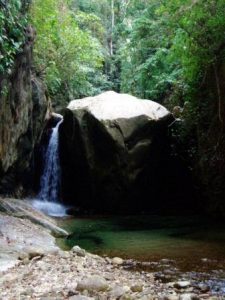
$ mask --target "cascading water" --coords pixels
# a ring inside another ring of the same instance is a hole
[[[59,127],[63,121],[63,119],[58,122],[56,126],[53,128],[45,156],[44,169],[40,182],[40,190],[38,195],[36,199],[32,203],[35,208],[42,211],[47,214],[53,216],[62,216],[66,215],[66,209],[63,205],[59,203],[60,183],[61,172],[60,168],[59,153],[59,132],[58,134]]]
[[[59,127],[63,120],[61,120],[53,129],[49,142],[45,158],[45,163],[43,175],[41,176],[40,187],[40,191],[38,197],[40,200],[45,201],[54,202],[59,202],[59,198],[60,178],[60,167],[59,158],[58,139],[59,141],[58,131]]]

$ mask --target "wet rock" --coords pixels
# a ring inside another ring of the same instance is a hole
[[[109,287],[108,283],[106,281],[103,277],[95,275],[94,276],[88,277],[83,279],[79,281],[78,280],[77,289],[79,291],[87,290],[90,291],[106,291]]]

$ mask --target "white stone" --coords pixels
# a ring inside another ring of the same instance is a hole
[[[130,291],[130,288],[126,286],[114,286],[110,293],[110,296],[116,299],[122,296],[126,293]]]
[[[112,264],[117,265],[122,265],[123,263],[123,259],[118,257],[114,257],[112,260]]]
[[[180,295],[180,300],[195,300],[200,299],[197,295],[188,293]]]
[[[78,281],[77,288],[77,290],[81,291],[85,290],[92,291],[106,291],[109,287],[108,283],[106,281],[103,277],[95,275],[90,277],[85,278],[80,281]]]
[[[72,248],[72,252],[76,254],[81,257],[85,257],[86,255],[86,251],[78,246],[77,245]]]
[[[71,297],[69,297],[69,300],[96,300],[94,298],[90,297],[88,297],[80,295],[75,295]]]
[[[174,287],[179,289],[186,288],[190,287],[191,284],[190,281],[179,281],[175,283],[174,282]]]

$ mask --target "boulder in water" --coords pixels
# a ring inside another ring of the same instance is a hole
[[[141,100],[126,94],[120,94],[110,91],[97,96],[72,101],[66,110],[64,116],[64,121],[60,129],[60,147],[62,170],[62,191],[64,200],[84,209],[92,209],[96,211],[113,211],[143,208],[143,198],[146,205],[151,207],[151,198],[157,196],[159,186],[154,187],[155,181],[158,174],[157,170],[168,148],[167,137],[167,129],[173,118],[170,112],[161,105],[149,100]],[[149,193],[146,201],[145,193]]]

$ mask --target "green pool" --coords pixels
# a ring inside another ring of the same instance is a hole
[[[174,259],[179,262],[183,268],[192,270],[205,258],[216,261],[217,266],[223,267],[225,259],[225,226],[214,221],[202,218],[198,216],[186,217],[176,217],[172,216],[168,217],[150,216],[145,216],[107,217],[82,217],[64,219],[60,221],[60,225],[70,232],[70,236],[66,239],[59,239],[58,242],[63,249],[68,249],[75,245],[78,245],[87,250],[97,254],[111,256],[119,256],[125,258],[130,258],[141,261],[157,261],[164,258]]]

